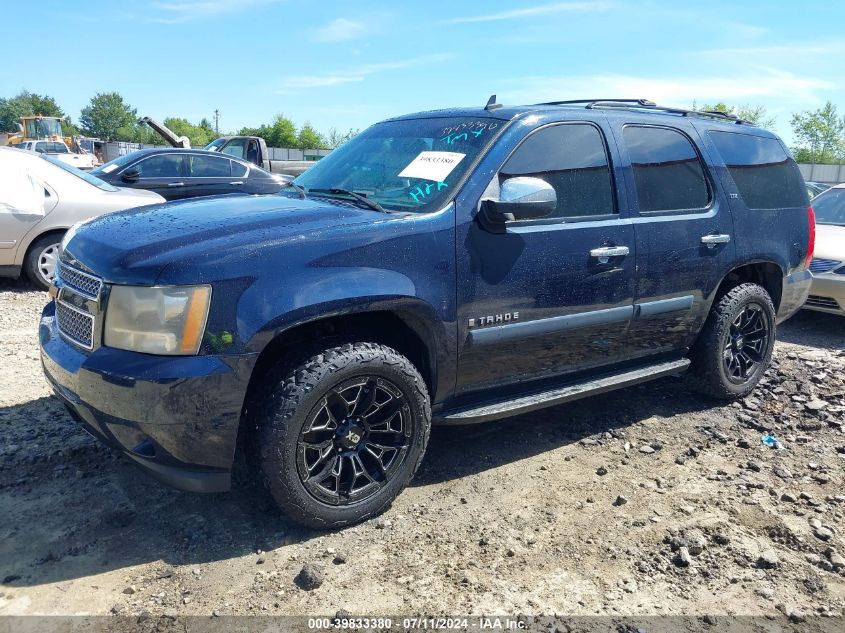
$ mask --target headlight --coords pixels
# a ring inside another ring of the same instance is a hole
[[[198,352],[204,332],[211,298],[211,287],[206,285],[187,287],[141,287],[116,285],[111,288],[107,306],[103,340],[106,346],[144,353],[171,355],[193,355]]]

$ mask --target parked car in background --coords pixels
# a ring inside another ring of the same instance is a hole
[[[409,482],[424,456],[431,423],[466,424],[503,418],[690,370],[694,387],[723,400],[747,397],[768,370],[778,324],[802,307],[810,288],[815,220],[799,169],[778,136],[732,117],[659,107],[649,101],[601,100],[504,107],[490,100],[488,106],[418,113],[375,124],[318,162],[278,196],[219,197],[115,214],[87,223],[65,242],[53,300],[44,310],[39,328],[43,369],[56,394],[86,429],[171,485],[198,492],[229,490],[235,447],[242,444],[279,506],[291,518],[315,527],[341,527],[382,512]],[[466,460],[482,458],[466,445]]]
[[[97,157],[91,153],[77,153],[71,152],[63,141],[32,140],[11,145],[11,147],[35,152],[44,155],[52,156],[62,162],[77,168],[85,170],[93,169],[97,164]]]
[[[60,243],[66,231],[74,224],[108,212],[164,202],[162,197],[151,192],[117,188],[85,172],[76,169],[50,155],[40,156],[32,152],[0,146],[0,276],[18,278],[22,272],[35,284],[46,289],[54,279]]]
[[[96,169],[92,173],[113,185],[153,191],[169,200],[234,193],[255,194],[271,194],[279,192],[290,179],[271,174],[257,166],[236,158],[205,150],[166,148],[153,148],[139,150],[113,160]]]
[[[829,189],[815,197],[812,201],[817,220],[816,249],[810,269],[813,274],[813,281],[810,295],[805,305],[807,309],[831,313],[845,316],[845,184],[840,184]]]
[[[271,160],[269,150],[264,139],[256,136],[227,136],[216,139],[203,148],[210,151],[215,151],[242,159],[259,166],[270,173],[289,175],[295,177],[302,174],[313,165],[314,161],[298,160]]]
[[[809,197],[812,198],[817,195],[825,191],[830,188],[830,185],[823,183],[812,181],[806,181],[805,183]]]

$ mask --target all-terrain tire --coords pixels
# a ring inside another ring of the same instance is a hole
[[[770,296],[764,288],[755,283],[743,283],[732,288],[719,298],[712,307],[706,322],[691,352],[692,365],[690,374],[692,387],[705,394],[723,400],[735,400],[746,396],[751,393],[769,366],[774,346],[776,333],[775,310]],[[763,344],[759,355],[759,362],[751,367],[746,376],[732,376],[727,357],[737,349],[735,343],[744,344],[742,336],[736,336],[738,319],[749,311],[765,326],[765,333],[759,337]]]
[[[425,383],[415,366],[406,358],[390,347],[370,342],[344,343],[314,354],[292,367],[280,364],[268,373],[255,404],[255,448],[258,452],[260,473],[265,485],[282,511],[296,522],[318,529],[331,529],[360,522],[383,512],[411,480],[422,460],[430,433],[431,414],[429,397]],[[325,409],[328,396],[337,393],[332,391],[364,378],[401,392],[401,410],[409,426],[405,434],[408,445],[402,454],[402,461],[390,466],[390,474],[373,493],[359,500],[336,503],[317,498],[302,480],[303,457],[298,445],[306,424],[305,432],[312,428],[315,416]]]

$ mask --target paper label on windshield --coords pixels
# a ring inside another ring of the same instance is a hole
[[[397,175],[401,177],[418,178],[439,182],[443,181],[466,155],[462,153],[437,151],[423,151]]]

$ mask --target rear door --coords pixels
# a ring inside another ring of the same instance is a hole
[[[572,375],[619,362],[625,357],[627,329],[633,310],[635,245],[633,226],[620,212],[616,185],[604,125],[583,121],[554,123],[533,130],[503,163],[492,167],[498,172],[487,191],[495,194],[502,181],[515,175],[541,178],[555,187],[558,203],[554,215],[539,220],[507,223],[504,231],[488,231],[476,218],[458,230],[458,326],[459,352],[457,394],[518,384],[523,388],[526,381]],[[476,207],[478,200],[458,200],[459,216]],[[622,247],[621,254],[603,258],[596,249]]]
[[[632,209],[636,248],[635,318],[628,333],[633,355],[645,356],[682,350],[690,344],[692,334],[706,317],[710,299],[723,277],[735,261],[733,221],[727,202],[705,165],[694,128],[689,124],[661,125],[619,118],[614,121],[614,133],[620,145]]]
[[[244,177],[233,177],[233,161],[224,156],[216,155],[203,155],[198,154],[189,156],[189,174],[185,184],[190,188],[190,195],[197,196],[217,195],[237,192],[243,190],[244,182]],[[240,168],[240,164],[235,165]]]

